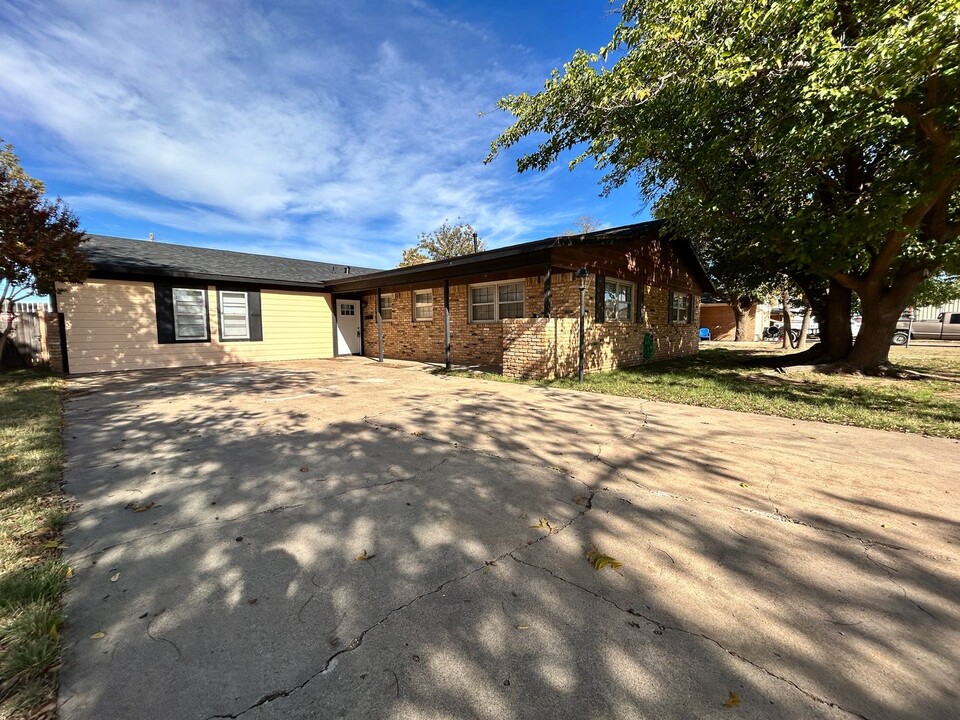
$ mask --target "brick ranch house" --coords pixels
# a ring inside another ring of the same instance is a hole
[[[573,274],[585,268],[585,369],[595,371],[697,352],[700,295],[713,287],[691,245],[684,238],[662,238],[657,221],[579,235],[556,237],[405,268],[382,271],[333,264],[99,236],[82,245],[93,268],[85,283],[57,285],[64,371],[76,373],[319,358],[352,355],[500,368],[506,376],[547,379],[576,373],[578,361],[580,279]]]

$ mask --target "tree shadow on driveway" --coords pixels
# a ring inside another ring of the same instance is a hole
[[[80,504],[67,535],[75,574],[67,602],[69,621],[61,698],[63,718],[182,718],[247,717],[519,718],[544,716],[614,718],[804,717],[948,718],[956,707],[960,584],[951,547],[935,558],[928,546],[894,547],[862,532],[850,493],[834,492],[851,521],[838,527],[825,508],[804,500],[807,514],[798,522],[746,494],[749,458],[690,452],[704,441],[701,421],[634,402],[533,389],[478,385],[385,369],[342,371],[242,369],[117,377],[68,403],[66,488]],[[744,434],[708,413],[710,441],[719,447]],[[619,571],[594,569],[584,556],[592,544],[625,564]]]

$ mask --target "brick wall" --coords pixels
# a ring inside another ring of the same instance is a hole
[[[699,301],[695,295],[692,322],[680,325],[668,324],[669,289],[645,286],[641,322],[595,322],[593,313],[595,284],[592,277],[587,279],[585,331],[585,372],[598,371],[643,363],[643,339],[648,331],[652,332],[654,341],[653,360],[696,353],[699,345],[698,332]],[[575,375],[578,369],[579,357],[579,299],[577,286],[573,285],[577,293],[576,311],[564,317],[504,320],[503,374],[508,376],[522,378],[549,378]]]
[[[62,374],[66,371],[62,350],[60,323],[61,314],[56,312],[41,311],[39,316],[42,324],[41,335],[45,358],[49,363],[50,370],[55,373]]]
[[[701,306],[701,326],[710,328],[712,340],[729,341],[735,341],[736,323],[733,309],[725,303],[709,303]],[[757,316],[757,306],[753,305],[747,312],[745,320],[745,341],[751,341],[761,339],[756,336]]]
[[[407,359],[428,362],[445,362],[443,286],[433,288],[433,319],[429,321],[413,320],[413,291],[407,290],[393,294],[393,318],[383,323],[384,356],[388,358]],[[500,322],[468,323],[467,284],[450,285],[451,337],[451,354],[453,364],[500,367],[503,353],[503,327]],[[378,356],[378,343],[376,313],[376,293],[364,295],[362,299],[363,334],[363,354],[370,357]],[[542,277],[514,280],[524,282],[524,304],[525,314],[543,313]]]
[[[579,343],[579,283],[570,272],[552,275],[552,310],[550,319],[539,317],[543,311],[543,277],[525,278],[525,318],[504,320],[494,323],[468,323],[467,284],[450,285],[451,353],[453,364],[502,367],[504,374],[516,377],[547,377],[576,374]],[[699,300],[696,294],[692,323],[673,326],[667,322],[669,289],[645,285],[641,322],[594,323],[595,276],[586,280],[586,368],[589,372],[643,363],[643,338],[648,329],[653,332],[655,348],[654,360],[696,352],[699,344],[698,335]],[[383,323],[384,357],[444,363],[443,287],[433,288],[433,321],[413,321],[413,290],[393,294],[393,319]],[[364,354],[374,358],[378,353],[375,294],[366,294],[362,301]]]

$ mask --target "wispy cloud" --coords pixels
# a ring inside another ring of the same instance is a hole
[[[384,259],[384,248],[396,254],[420,232],[457,217],[475,223],[494,244],[503,244],[558,221],[555,217],[532,216],[527,205],[543,187],[535,179],[527,183],[525,199],[502,192],[510,163],[484,167],[480,161],[505,120],[478,118],[478,110],[489,110],[502,94],[513,91],[533,73],[527,64],[509,68],[483,60],[501,50],[485,30],[452,19],[418,0],[308,4],[281,12],[244,0],[213,3],[112,1],[84,2],[7,2],[0,11],[0,117],[8,125],[38,129],[57,147],[65,177],[83,178],[84,190],[69,199],[79,211],[98,210],[190,232],[267,238],[302,255],[333,251],[353,262]]]

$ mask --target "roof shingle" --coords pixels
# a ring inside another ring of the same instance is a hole
[[[87,256],[95,273],[115,273],[135,275],[202,279],[270,282],[285,285],[302,285],[317,286],[328,281],[353,277],[377,271],[367,268],[239,252],[87,234],[89,240],[80,246]]]

